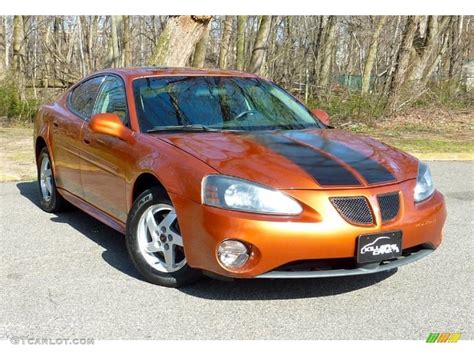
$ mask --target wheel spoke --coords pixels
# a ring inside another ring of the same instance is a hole
[[[175,250],[173,245],[170,245],[169,248],[163,250],[164,257],[165,261],[165,265],[166,269],[171,270],[174,268],[175,264]]]
[[[168,242],[171,244],[172,244],[183,247],[183,240],[181,236],[181,235],[172,231],[168,231],[167,235],[172,237],[172,239]]]
[[[51,178],[46,178],[45,184],[46,186],[46,188],[49,194],[52,194],[52,183]]]
[[[145,248],[147,252],[151,253],[155,253],[156,252],[161,251],[161,247],[158,244],[158,242],[151,242],[147,244],[146,244]]]
[[[153,240],[157,239],[158,226],[154,217],[154,215],[152,211],[149,211],[146,216],[146,225],[151,236]]]
[[[170,226],[173,224],[176,219],[176,214],[174,210],[171,210],[160,223],[159,226],[160,228],[165,227],[167,232],[168,231],[170,230]]]
[[[50,168],[45,170],[44,171],[44,177],[48,178],[51,177],[52,173]]]

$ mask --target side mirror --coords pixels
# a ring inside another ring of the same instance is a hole
[[[312,112],[321,122],[327,126],[330,126],[330,121],[329,116],[326,112],[319,109],[313,109]]]
[[[95,132],[115,137],[127,142],[132,143],[134,142],[133,133],[130,129],[126,127],[117,115],[110,113],[102,113],[93,115],[89,123],[90,129]]]

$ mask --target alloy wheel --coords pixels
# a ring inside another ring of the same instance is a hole
[[[45,156],[41,161],[40,174],[40,186],[43,199],[47,202],[51,201],[53,188],[51,163],[50,162],[49,157]]]
[[[149,207],[141,216],[138,225],[137,233],[139,249],[144,258],[150,266],[158,271],[169,273],[177,271],[186,265],[186,259],[184,253],[183,242],[177,221],[176,213],[173,207],[167,204],[157,204]]]

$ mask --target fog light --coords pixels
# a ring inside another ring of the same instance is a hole
[[[239,241],[233,240],[224,240],[219,246],[217,254],[220,261],[224,266],[230,269],[236,269],[240,268],[248,261],[249,257],[249,251],[246,245]]]

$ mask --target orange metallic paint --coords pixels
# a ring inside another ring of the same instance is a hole
[[[132,144],[134,143],[133,131],[125,126],[117,115],[109,113],[103,113],[101,114],[97,114],[91,117],[89,125],[90,130],[100,134],[109,135],[115,137]]]
[[[104,223],[123,233],[128,213],[133,203],[133,191],[136,180],[144,173],[153,174],[166,189],[176,209],[187,259],[190,266],[233,277],[254,277],[289,262],[308,259],[354,257],[357,235],[385,231],[401,230],[403,234],[403,249],[425,243],[435,248],[440,244],[446,212],[443,196],[438,191],[425,202],[415,203],[412,196],[416,181],[418,163],[416,159],[402,152],[366,137],[337,130],[315,130],[311,132],[348,145],[388,168],[396,178],[396,183],[368,186],[356,170],[341,161],[361,182],[361,187],[334,186],[328,187],[319,186],[312,177],[295,164],[252,140],[246,134],[222,133],[179,133],[145,134],[140,132],[132,90],[133,79],[148,76],[197,76],[206,75],[256,77],[252,74],[218,70],[129,68],[104,71],[93,75],[115,74],[123,78],[128,102],[130,129],[123,126],[114,115],[98,115],[88,123],[67,109],[68,92],[56,102],[42,107],[35,122],[35,143],[40,136],[49,148],[58,189],[67,200]],[[201,181],[204,176],[217,173],[236,176],[280,189],[300,202],[305,210],[301,215],[292,217],[263,215],[232,211],[201,205]],[[375,224],[371,226],[356,226],[345,221],[330,203],[328,196],[367,196],[374,210]],[[216,252],[219,242],[230,237],[242,240],[252,247],[251,259],[243,269],[236,271],[227,270],[218,263]],[[395,220],[382,225],[375,196],[380,193],[400,191],[402,196],[400,213]]]

